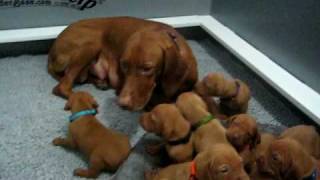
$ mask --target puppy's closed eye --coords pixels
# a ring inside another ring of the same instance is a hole
[[[219,173],[226,174],[230,171],[230,166],[226,164],[222,165],[218,168]]]

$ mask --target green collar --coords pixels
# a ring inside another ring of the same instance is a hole
[[[207,116],[203,118],[197,123],[192,127],[192,129],[193,131],[200,127],[201,126],[206,124],[215,118],[214,117],[214,116],[210,114],[210,115]]]

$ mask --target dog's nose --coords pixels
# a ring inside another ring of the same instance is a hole
[[[121,107],[127,109],[131,109],[132,107],[132,100],[130,96],[129,95],[125,95],[127,96],[120,97],[118,102]]]
[[[265,161],[263,156],[261,154],[259,157],[258,156],[256,161],[258,165],[258,166],[262,167],[264,165]]]

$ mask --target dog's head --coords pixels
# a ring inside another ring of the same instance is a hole
[[[288,138],[279,139],[272,142],[267,151],[266,156],[266,161],[262,164],[258,163],[258,167],[264,172],[268,173],[276,179],[287,180],[298,180],[303,178],[306,173],[311,173],[314,167],[313,161],[311,157],[303,148],[298,142],[292,139]]]
[[[260,133],[259,133],[256,121],[253,117],[247,114],[241,114],[233,116],[228,120],[228,126],[226,134],[228,140],[237,150],[241,150],[247,146],[249,146],[250,150],[256,147],[260,142]]]
[[[199,94],[203,96],[219,96],[223,94],[225,90],[226,86],[225,85],[226,80],[223,74],[221,73],[209,73],[200,81],[195,85],[195,91]]]
[[[213,180],[249,180],[248,176],[244,169],[242,160],[234,148],[229,145],[225,144],[218,144],[213,146],[207,150],[201,153],[196,156],[195,160],[197,168],[199,174],[196,176],[200,179]]]
[[[187,73],[189,65],[180,58],[180,49],[178,41],[182,39],[176,32],[169,32],[165,30],[145,30],[147,31],[135,33],[128,41],[125,49],[120,60],[120,68],[124,76],[124,84],[120,93],[119,100],[120,105],[130,110],[140,110],[147,104],[151,97],[156,86],[159,86],[166,96],[170,98],[175,95]],[[181,39],[178,40],[178,35]]]
[[[67,102],[66,103],[64,109],[65,110],[67,111],[70,110],[73,112],[77,112],[82,110],[91,109],[95,109],[97,110],[99,105],[93,97],[93,96],[88,93],[88,92],[79,91],[70,95]]]
[[[141,117],[140,120],[140,124],[147,132],[151,132],[159,135],[168,141],[174,141],[181,138],[185,137],[189,132],[191,126],[190,125],[184,118],[179,111],[175,105],[171,104],[159,104],[161,105],[157,105],[151,112],[144,113]]]

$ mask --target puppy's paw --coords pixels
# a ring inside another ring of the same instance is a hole
[[[56,146],[60,146],[60,145],[64,143],[61,143],[65,140],[64,139],[60,137],[56,138],[52,141],[52,144]]]
[[[95,178],[99,175],[98,174],[90,172],[90,170],[81,168],[78,168],[74,170],[74,175],[76,176],[90,178]]]
[[[67,90],[60,85],[58,84],[55,88],[54,86],[52,93],[55,95],[63,98],[66,99],[70,96],[71,93],[72,95],[72,91],[68,90]]]
[[[149,170],[144,172],[144,177],[146,180],[150,180],[154,178],[158,173],[159,169],[154,169],[156,170]]]

